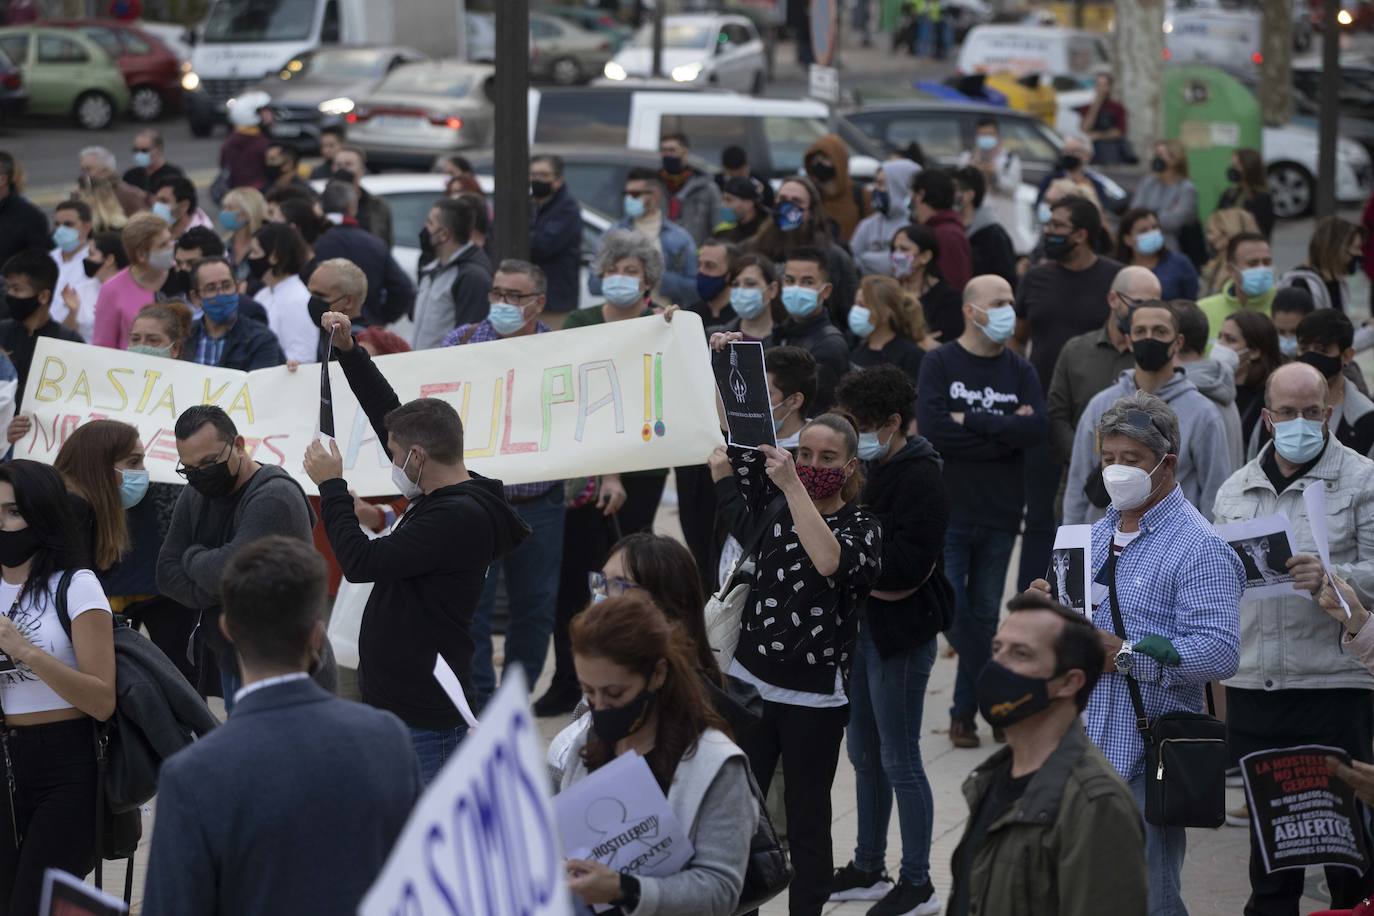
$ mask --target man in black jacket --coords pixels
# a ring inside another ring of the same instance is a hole
[[[531,214],[529,233],[530,260],[544,271],[548,281],[547,300],[543,320],[553,330],[560,329],[567,314],[579,306],[579,290],[578,277],[582,240],[581,206],[565,185],[563,177],[564,165],[562,158],[555,155],[540,155],[532,158],[530,164]]]
[[[9,152],[0,151],[0,264],[5,263],[13,255],[20,251],[29,249],[48,252],[50,244],[48,221],[44,213],[21,194],[24,184],[22,167]],[[7,313],[0,311],[0,317],[7,317]]]
[[[471,473],[465,468],[462,422],[448,402],[422,397],[403,405],[364,349],[354,345],[349,318],[338,312],[326,312],[321,327],[332,330],[339,361],[352,390],[392,460],[392,478],[410,504],[390,535],[370,541],[358,524],[337,446],[312,442],[305,453],[305,471],[319,487],[326,532],[343,574],[351,582],[374,582],[359,631],[359,684],[363,701],[397,714],[409,727],[426,785],[434,778],[467,731],[462,719],[433,676],[436,651],[457,674],[467,696],[472,696],[471,671],[474,646],[470,625],[491,563],[513,550],[530,531],[506,500],[500,482]]]
[[[991,208],[985,208],[986,180],[980,170],[972,166],[966,166],[955,171],[956,205],[966,229],[971,251],[973,276],[980,276],[990,274],[1000,276],[1008,282],[1015,291],[1017,281],[1016,266],[1017,256],[1011,237],[1000,224]]]
[[[798,346],[810,352],[817,361],[817,389],[812,415],[818,415],[827,411],[833,401],[835,386],[840,376],[849,370],[849,347],[843,335],[831,321],[827,304],[833,289],[826,256],[816,249],[799,248],[788,254],[783,271],[782,301],[790,318],[774,331],[773,345]]]
[[[314,246],[316,258],[320,261],[336,258],[344,258],[358,264],[368,279],[368,296],[363,308],[364,323],[371,325],[389,324],[411,313],[415,302],[415,286],[397,263],[385,243],[375,235],[360,226],[357,217],[359,206],[359,188],[345,182],[330,181],[321,197],[321,205],[332,226],[318,238]]]
[[[80,334],[54,321],[50,315],[59,274],[57,265],[48,254],[27,249],[6,260],[0,270],[5,282],[9,317],[0,322],[0,347],[8,356],[17,375],[16,406],[21,403],[38,338],[47,337],[79,343],[84,342]],[[6,380],[15,377],[3,372],[0,378]]]
[[[209,257],[196,262],[189,273],[189,301],[203,314],[192,326],[191,333],[184,348],[185,358],[198,364],[250,371],[285,364],[285,356],[275,335],[262,319],[253,320],[249,307],[256,313],[262,312],[261,306],[238,293],[232,267],[224,257]]]

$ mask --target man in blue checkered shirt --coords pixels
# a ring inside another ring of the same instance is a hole
[[[1118,400],[1102,415],[1097,431],[1105,485],[1113,506],[1092,528],[1093,621],[1099,629],[1107,658],[1106,670],[1083,713],[1087,734],[1130,785],[1143,812],[1145,792],[1144,751],[1125,675],[1119,671],[1128,667],[1139,684],[1148,719],[1167,713],[1203,711],[1205,683],[1233,676],[1239,663],[1239,605],[1245,582],[1244,567],[1234,551],[1183,496],[1174,479],[1181,439],[1177,417],[1163,400],[1141,391]],[[1150,916],[1187,916],[1179,890],[1186,843],[1186,830],[1145,824]],[[1126,637],[1125,644],[1115,633],[1108,589],[1107,560],[1116,555],[1115,583]],[[1049,583],[1038,579],[1034,586],[1049,592]]]

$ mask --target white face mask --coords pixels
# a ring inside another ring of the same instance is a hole
[[[1231,373],[1234,374],[1239,365],[1240,353],[1224,344],[1214,340],[1210,354],[1211,358]]]
[[[1102,473],[1103,484],[1111,500],[1112,506],[1119,511],[1129,511],[1138,507],[1147,501],[1153,493],[1155,488],[1152,481],[1152,474],[1162,465],[1163,459],[1149,473],[1140,468],[1124,465],[1110,465],[1103,468]]]
[[[391,472],[391,478],[399,493],[408,500],[413,500],[423,494],[423,490],[419,484],[418,477],[423,475],[423,467],[415,482],[411,480],[406,473],[412,453],[408,452],[404,463],[400,466],[392,465]]]

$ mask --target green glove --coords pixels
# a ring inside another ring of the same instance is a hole
[[[1156,635],[1151,635],[1139,640],[1133,647],[1134,652],[1149,656],[1161,664],[1169,666],[1177,666],[1181,664],[1181,657],[1169,639]]]

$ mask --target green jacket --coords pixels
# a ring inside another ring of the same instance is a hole
[[[1133,795],[1100,751],[1090,742],[1077,719],[1054,751],[1032,778],[1022,797],[991,825],[979,849],[965,850],[967,834],[954,853],[953,867],[957,882],[964,856],[972,854],[968,916],[1098,916],[1109,911],[1115,916],[1146,916],[1147,888],[1143,826]],[[980,804],[991,789],[997,770],[1012,754],[1008,746],[973,771],[963,785],[972,823]]]
[[[1228,281],[1219,293],[1198,300],[1197,304],[1207,317],[1209,324],[1209,340],[1206,351],[1210,354],[1211,340],[1216,338],[1226,317],[1242,309],[1241,303],[1235,292],[1235,285],[1233,281]],[[1248,310],[1261,312],[1267,316],[1271,315],[1271,307],[1277,291],[1276,285],[1262,295],[1250,298],[1245,308]]]

